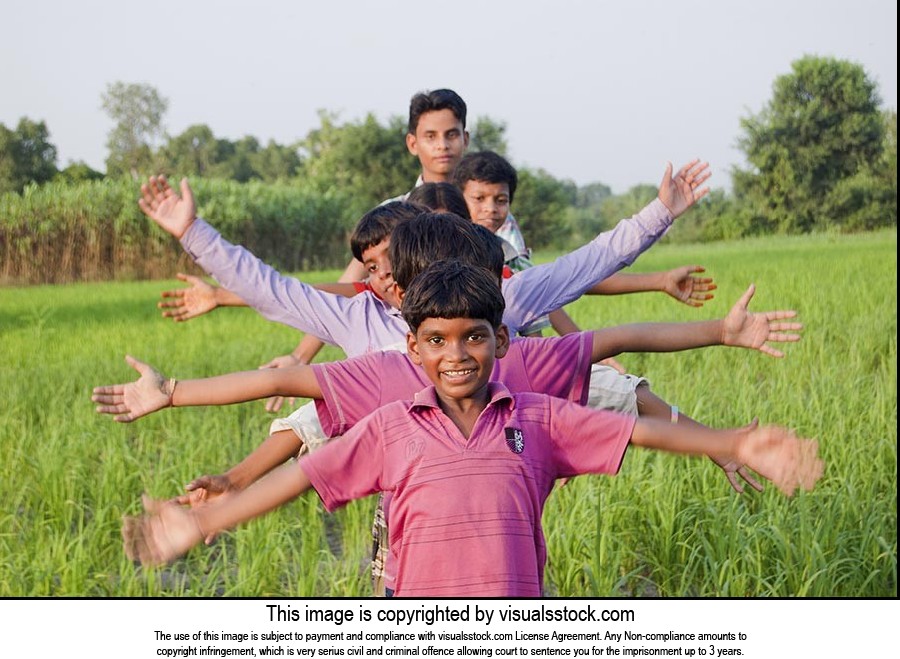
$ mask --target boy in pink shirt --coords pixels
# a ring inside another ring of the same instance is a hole
[[[329,510],[378,491],[392,492],[391,545],[399,555],[394,593],[401,596],[540,596],[546,553],[540,516],[555,479],[585,473],[617,473],[628,444],[744,462],[790,495],[799,487],[810,490],[823,472],[815,442],[798,438],[784,428],[769,427],[723,431],[623,416],[532,392],[511,394],[504,385],[490,382],[495,360],[507,354],[510,334],[501,323],[504,302],[494,277],[484,269],[451,262],[438,262],[417,278],[407,291],[402,311],[411,328],[407,338],[409,355],[433,384],[408,401],[396,401],[366,417],[344,436],[235,495],[202,507],[187,509],[170,502],[144,501],[149,514],[124,520],[123,535],[126,554],[147,564],[162,564],[182,554],[209,535],[262,514],[314,487]]]

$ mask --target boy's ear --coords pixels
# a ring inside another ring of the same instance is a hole
[[[418,343],[415,334],[411,331],[407,333],[407,352],[412,362],[417,365],[421,365],[422,363],[421,358],[418,352]]]
[[[464,139],[464,151],[468,149],[470,137],[468,129],[463,131]]]
[[[406,133],[406,145],[409,152],[414,156],[418,156],[417,147],[417,142],[415,134],[411,133]],[[466,143],[468,143],[468,136],[466,136]]]
[[[495,333],[496,341],[495,358],[500,358],[504,357],[508,350],[510,345],[510,339],[508,327],[504,324],[500,324]]]

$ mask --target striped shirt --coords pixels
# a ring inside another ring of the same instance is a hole
[[[366,417],[347,434],[301,460],[300,465],[330,512],[351,500],[381,491],[391,492],[390,543],[399,558],[394,586],[396,595],[411,597],[477,596],[540,597],[547,553],[541,525],[542,509],[556,479],[586,473],[617,473],[636,419],[605,411],[593,410],[557,398],[533,393],[512,394],[500,383],[490,383],[488,404],[479,416],[468,440],[441,410],[433,386],[418,393],[412,401],[395,402]]]

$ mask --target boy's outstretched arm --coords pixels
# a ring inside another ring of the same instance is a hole
[[[754,427],[743,429],[719,430],[702,427],[690,427],[667,423],[656,419],[637,418],[630,442],[638,446],[671,452],[709,456],[717,461],[735,461],[746,465],[775,484],[785,494],[790,497],[798,489],[811,490],[822,475],[825,463],[818,457],[818,443],[813,440],[799,438],[786,428],[775,426]]]
[[[679,267],[668,271],[649,273],[616,273],[588,290],[586,294],[603,295],[616,295],[643,292],[664,292],[682,303],[695,307],[700,307],[715,296],[710,292],[717,288],[712,278],[693,276],[697,273],[705,272],[704,267],[697,265]]]
[[[562,307],[581,296],[589,289],[630,264],[664,234],[674,220],[708,192],[708,188],[700,186],[709,178],[708,164],[695,160],[683,167],[673,176],[672,165],[668,164],[656,199],[631,218],[619,222],[613,229],[601,233],[586,245],[551,262],[523,270],[504,282],[504,294],[507,303],[506,316],[508,323],[515,327],[524,326],[536,318]]]
[[[272,473],[250,487],[230,497],[196,508],[184,508],[173,502],[152,500],[145,496],[143,501],[146,514],[138,517],[124,517],[122,531],[125,554],[132,560],[137,560],[146,565],[163,565],[182,555],[205,538],[266,513],[300,495],[311,487],[310,481],[298,465],[290,464]]]
[[[121,422],[131,422],[141,417],[167,407],[213,405],[222,405],[249,401],[276,395],[322,398],[322,393],[311,367],[305,365],[289,368],[248,371],[195,380],[176,381],[165,377],[149,365],[126,355],[126,362],[140,373],[140,377],[136,381],[125,384],[101,386],[93,390],[92,401],[99,403],[96,412],[115,415],[114,420]]]
[[[784,353],[771,347],[767,342],[797,342],[802,337],[795,333],[803,328],[801,323],[781,321],[795,317],[798,312],[791,310],[750,313],[747,308],[755,292],[755,286],[751,284],[724,319],[683,323],[647,323],[618,326],[594,331],[592,358],[595,362],[625,352],[670,352],[719,345],[752,349],[777,358],[783,357]]]

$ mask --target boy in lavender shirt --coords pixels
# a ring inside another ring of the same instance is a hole
[[[152,177],[142,186],[141,209],[164,230],[180,240],[185,250],[226,289],[237,295],[266,318],[294,327],[340,347],[351,357],[401,341],[406,329],[398,313],[364,292],[351,298],[317,290],[296,279],[284,276],[262,262],[244,248],[229,244],[207,223],[197,218],[193,196],[186,179],[181,180],[181,197],[171,189],[164,177]],[[523,325],[580,297],[586,290],[631,263],[669,228],[673,221],[710,190],[703,185],[709,177],[708,165],[694,160],[673,174],[672,164],[667,166],[656,199],[635,216],[600,234],[585,246],[551,263],[530,268],[503,282],[503,290],[507,303],[505,322],[514,333]],[[389,302],[392,290],[385,276],[382,299]]]
[[[391,511],[391,544],[398,556],[397,596],[540,596],[547,552],[541,528],[541,511],[555,479],[583,473],[617,473],[628,444],[744,462],[776,484],[788,497],[798,488],[811,489],[822,473],[816,442],[800,439],[779,426],[724,431],[691,427],[594,410],[550,396],[530,393],[511,394],[504,384],[489,382],[495,359],[503,357],[509,348],[509,332],[501,323],[504,302],[493,276],[483,269],[453,262],[436,262],[408,288],[403,314],[409,325],[408,352],[433,384],[408,401],[397,401],[366,417],[342,438],[272,474],[234,496],[189,510],[174,503],[145,500],[148,515],[123,520],[123,535],[126,554],[147,564],[166,563],[212,534],[262,514],[314,487],[329,511],[353,499],[381,491],[394,493]]]

